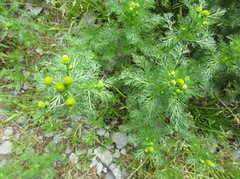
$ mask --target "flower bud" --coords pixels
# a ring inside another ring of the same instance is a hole
[[[176,89],[175,91],[177,94],[181,93],[181,90],[180,89]]]
[[[187,85],[183,85],[182,88],[184,90],[188,89],[188,86]]]
[[[203,24],[205,26],[209,25],[209,22],[208,21],[204,21]]]
[[[53,78],[51,77],[48,77],[44,78],[44,84],[47,85],[52,85],[53,83]]]
[[[177,79],[176,84],[179,86],[183,86],[185,83],[183,79]]]
[[[5,25],[5,26],[7,29],[13,27],[13,24],[12,23],[8,23],[6,24]]]
[[[55,87],[58,92],[61,93],[65,92],[66,90],[66,85],[65,87],[64,83],[60,83],[62,82],[58,83],[57,83]]]
[[[153,153],[155,151],[154,147],[148,147],[147,150],[149,153]]]
[[[208,160],[207,159],[206,164],[211,167],[215,167],[215,165],[212,161]]]
[[[190,77],[186,77],[185,80],[185,82],[189,82],[190,81]]]
[[[207,10],[203,10],[201,13],[204,17],[208,17],[210,14],[211,13]]]
[[[101,82],[98,83],[98,88],[104,88],[104,84]]]
[[[73,78],[69,76],[65,77],[63,81],[64,85],[67,85],[68,86],[72,84],[73,82]]]
[[[66,55],[63,55],[62,59],[61,59],[64,64],[68,64],[69,63],[71,59]]]
[[[176,80],[171,80],[171,82],[170,82],[172,85],[176,85],[177,81],[176,83]]]
[[[72,106],[76,104],[76,100],[73,98],[69,98],[67,99],[65,104],[68,106]]]
[[[43,101],[39,101],[38,103],[38,107],[42,109],[46,108],[45,107],[45,103]]]
[[[202,7],[198,7],[197,6],[196,11],[201,12],[202,11]]]

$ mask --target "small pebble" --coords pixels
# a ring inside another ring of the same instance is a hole
[[[52,132],[48,132],[50,133],[46,133],[45,136],[46,137],[53,137],[54,133]]]
[[[119,152],[123,155],[127,155],[125,154],[127,153],[125,149],[123,149]]]
[[[65,150],[65,154],[69,154],[73,151],[69,148],[68,148]]]
[[[77,155],[82,155],[87,153],[87,150],[79,150],[81,151],[77,151],[76,154]]]
[[[55,144],[56,144],[62,141],[60,134],[58,134],[54,136],[53,141]]]
[[[0,154],[1,154],[5,155],[10,153],[12,150],[12,142],[8,141],[6,141],[0,145]]]
[[[78,163],[78,156],[76,154],[72,153],[71,154],[69,157],[70,162],[74,164]]]
[[[0,161],[0,167],[1,167],[7,163],[7,161],[8,160],[4,159]]]

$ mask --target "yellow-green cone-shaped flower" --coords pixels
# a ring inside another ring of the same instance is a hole
[[[73,78],[69,76],[68,76],[64,78],[63,83],[68,86],[72,84],[73,82]]]
[[[13,24],[12,23],[9,23],[5,24],[6,29],[7,28],[9,28],[13,27]]]
[[[204,21],[202,24],[205,26],[209,25],[209,22],[208,21]]]
[[[98,88],[104,88],[104,84],[100,81],[98,84]]]
[[[45,107],[45,103],[43,101],[39,101],[38,103],[38,107],[42,109],[46,108]]]
[[[171,82],[170,82],[172,85],[176,85],[177,81],[176,83],[176,80],[171,80]]]
[[[184,90],[188,89],[188,86],[187,85],[183,85],[182,88]]]
[[[211,167],[215,167],[215,165],[212,161],[208,160],[207,159],[206,164]]]
[[[61,93],[65,92],[66,90],[66,85],[65,87],[64,83],[60,83],[62,82],[58,83],[57,83],[55,87],[58,92]]]
[[[76,104],[76,100],[73,98],[69,98],[67,99],[65,104],[68,106],[72,106]]]
[[[50,104],[47,100],[45,103],[45,106],[49,106]]]
[[[147,150],[149,153],[153,153],[155,151],[154,147],[148,147]]]
[[[187,82],[191,81],[190,80],[190,77],[186,77],[185,80]]]
[[[51,77],[48,77],[44,78],[44,84],[47,85],[52,85],[53,83],[53,78]]]
[[[183,79],[177,79],[176,84],[179,86],[183,86],[185,83]]]
[[[63,55],[62,60],[62,61],[64,64],[68,64],[69,63],[71,59],[66,55]]]
[[[196,11],[201,12],[202,11],[202,7],[198,7],[197,6]]]
[[[204,17],[208,17],[210,14],[211,13],[207,10],[203,10],[201,13]]]
[[[175,92],[177,93],[181,93],[181,90],[180,89],[176,89]]]

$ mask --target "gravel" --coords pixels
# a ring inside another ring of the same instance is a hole
[[[6,141],[0,145],[0,154],[1,154],[5,155],[10,153],[12,150],[12,142],[8,141]]]
[[[87,150],[80,150],[76,152],[76,156],[77,154],[79,156],[87,153]]]
[[[99,147],[95,149],[94,152],[96,155],[101,161],[101,162],[107,166],[109,166],[112,162],[113,158],[111,152],[107,150],[104,150],[100,147]]]
[[[115,153],[113,154],[113,158],[119,158],[121,155],[118,149],[115,149]]]
[[[7,163],[7,161],[8,160],[4,159],[0,161],[0,167],[1,167]]]
[[[125,134],[118,132],[114,133],[112,136],[112,141],[117,145],[115,146],[119,149],[121,149],[127,145],[127,136]]]
[[[93,159],[89,166],[89,168],[91,168],[97,165],[98,163],[99,162],[95,159]]]
[[[58,134],[54,136],[53,141],[55,144],[60,143],[62,140],[60,134]]]
[[[45,137],[49,137],[47,138],[52,137],[54,136],[54,133],[53,132],[49,132],[45,134]]]
[[[4,136],[11,136],[13,133],[13,128],[11,127],[7,127],[4,131]]]
[[[75,153],[71,153],[71,155],[69,157],[70,162],[74,164],[78,163],[79,158],[78,157]]]
[[[97,170],[97,175],[99,175],[100,176],[104,167],[102,163],[100,162],[98,162],[96,166]]]
[[[69,154],[73,151],[69,148],[68,148],[65,150],[65,154]]]

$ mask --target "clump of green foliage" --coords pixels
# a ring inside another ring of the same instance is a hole
[[[49,152],[45,154],[38,155],[35,153],[30,151],[26,151],[21,155],[18,157],[16,157],[14,161],[6,165],[2,168],[0,170],[0,178],[10,179],[15,178],[27,178],[25,179],[40,178],[52,179],[56,176],[57,172],[55,166],[58,161],[63,161],[64,157],[60,154],[59,148],[58,150],[53,144],[49,144],[48,149],[49,147]]]
[[[158,167],[158,178],[168,175],[171,170],[179,169],[172,176],[182,176],[183,171],[190,170],[203,175],[226,176],[234,176],[234,172],[224,173],[224,167],[232,166],[231,158],[227,163],[220,162],[221,158],[215,151],[220,144],[215,136],[199,134],[196,128],[199,122],[194,120],[195,116],[188,109],[191,100],[210,98],[215,98],[215,95],[222,95],[215,88],[223,89],[219,82],[223,84],[227,77],[221,70],[228,68],[229,72],[235,75],[234,79],[239,78],[237,73],[239,66],[235,57],[239,53],[233,49],[237,46],[231,48],[234,52],[232,57],[226,58],[230,60],[224,61],[222,56],[226,56],[228,44],[224,43],[219,44],[212,29],[214,25],[219,24],[219,20],[225,11],[217,9],[207,9],[207,5],[204,1],[194,2],[184,1],[180,6],[184,11],[178,15],[168,13],[161,15],[154,13],[155,2],[150,0],[124,1],[106,1],[105,6],[110,18],[108,22],[100,25],[93,24],[79,32],[76,32],[74,38],[78,38],[85,42],[95,55],[94,61],[98,61],[106,72],[115,75],[115,84],[121,91],[129,113],[128,122],[120,129],[129,134],[129,141],[139,147],[136,153],[137,159],[147,159],[151,167]],[[236,92],[236,88],[230,91]],[[222,80],[214,80],[217,78]]]
[[[96,108],[107,106],[112,96],[110,92],[106,89],[111,85],[111,81],[103,78],[105,77],[99,77],[99,70],[100,66],[94,61],[95,55],[81,44],[76,44],[65,49],[64,51],[66,55],[57,55],[53,60],[49,61],[46,60],[42,65],[47,67],[42,69],[41,73],[36,74],[37,89],[42,91],[47,95],[38,102],[38,106],[41,112],[35,115],[36,119],[46,124],[51,120],[53,124],[55,120],[61,124],[59,118],[66,116],[70,116],[70,119],[78,116],[87,117],[91,119],[96,117],[97,113]],[[77,43],[69,41],[69,43]],[[55,125],[52,125],[53,130]]]
[[[240,37],[236,34],[226,37],[216,32],[226,34],[224,25],[221,32],[222,18],[229,9],[221,10],[218,5],[210,6],[203,0],[190,1],[185,0],[178,3],[174,1],[134,0],[107,0],[101,2],[101,6],[94,4],[90,8],[97,13],[97,24],[93,23],[79,27],[79,31],[70,27],[63,37],[65,43],[59,52],[45,58],[38,73],[34,75],[36,88],[41,94],[38,101],[34,101],[38,109],[33,112],[33,123],[47,130],[61,130],[75,118],[84,117],[91,120],[90,124],[102,125],[102,118],[108,118],[106,121],[111,125],[111,120],[118,120],[121,125],[118,129],[127,134],[129,141],[135,148],[134,155],[136,159],[142,162],[131,175],[136,174],[138,178],[174,178],[172,177],[183,178],[186,174],[191,177],[236,178],[239,164],[235,162],[231,156],[225,155],[234,151],[228,144],[229,135],[226,135],[230,125],[235,126],[239,121],[238,117],[228,108],[234,118],[230,118],[226,123],[226,117],[219,112],[222,106],[214,108],[216,104],[225,104],[221,99],[238,101],[239,95],[239,74]],[[83,2],[71,1],[50,0],[46,3],[51,3],[72,17],[71,26],[78,25],[79,18],[86,10],[78,15],[78,10],[88,7],[89,0]],[[88,144],[94,144],[96,140],[94,131],[82,139]],[[74,139],[72,143],[76,146],[79,142],[81,124],[73,133]],[[11,25],[7,24],[5,30],[12,29]],[[121,109],[126,109],[123,113],[115,113]],[[166,7],[162,12],[159,7]],[[238,27],[234,23],[233,28]],[[108,117],[114,115],[114,119]],[[216,27],[221,29],[216,31]]]
[[[24,83],[29,82],[30,75],[30,70],[33,70],[29,67],[34,63],[30,60],[33,52],[33,46],[39,43],[40,38],[39,34],[43,32],[43,28],[40,24],[36,23],[33,19],[34,19],[28,11],[21,8],[21,4],[17,3],[14,4],[6,2],[5,0],[0,2],[0,22],[1,26],[0,45],[1,55],[0,53],[1,61],[1,70],[0,75],[10,82],[0,87],[0,89],[7,88],[14,88],[20,90]]]

